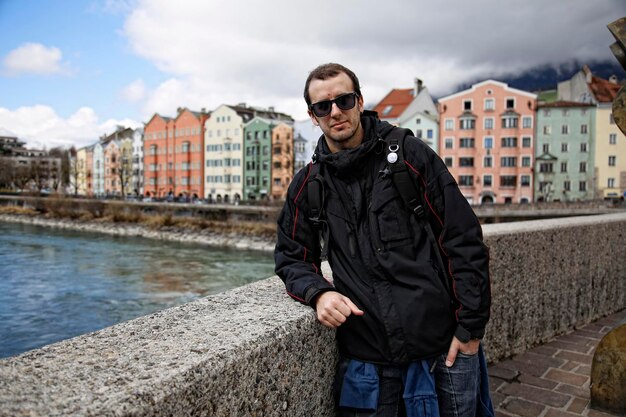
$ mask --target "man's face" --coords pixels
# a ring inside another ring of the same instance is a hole
[[[363,136],[362,127],[360,121],[360,115],[363,110],[363,101],[362,97],[357,97],[356,104],[352,109],[346,110],[341,110],[336,103],[333,103],[329,114],[323,117],[318,117],[309,109],[308,113],[314,125],[319,126],[326,137],[328,146],[333,153],[339,150],[354,148],[361,143]],[[342,72],[336,76],[325,80],[313,79],[309,85],[309,92],[311,103],[315,103],[326,100],[332,100],[344,94],[354,92],[354,88],[349,76]]]

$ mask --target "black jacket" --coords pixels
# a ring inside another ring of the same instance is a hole
[[[425,191],[429,220],[437,235],[448,273],[438,270],[435,254],[426,234],[404,204],[389,177],[381,173],[386,164],[381,133],[392,128],[385,122],[380,122],[372,112],[366,112],[361,119],[365,134],[362,145],[354,149],[330,153],[323,136],[319,139],[316,155],[325,184],[326,196],[325,209],[330,232],[328,260],[333,272],[333,283],[328,282],[321,274],[319,233],[309,219],[310,214],[307,184],[310,180],[311,164],[299,171],[290,185],[287,200],[278,220],[278,236],[275,252],[276,272],[285,283],[288,294],[302,303],[310,304],[323,291],[336,290],[348,297],[366,313],[362,316],[351,316],[336,331],[341,355],[365,361],[386,364],[401,364],[446,352],[454,333],[462,340],[483,337],[490,309],[489,262],[488,251],[482,240],[482,231],[477,218],[441,159],[419,139],[407,137],[404,142],[404,155],[412,177]],[[452,294],[447,293],[443,280],[452,277]]]

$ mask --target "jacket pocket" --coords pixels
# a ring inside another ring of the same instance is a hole
[[[411,214],[404,206],[403,202],[396,190],[391,187],[387,187],[379,192],[375,192],[372,198],[371,211],[375,218],[376,233],[384,243],[401,243],[397,241],[407,240],[411,238],[411,224],[409,218]]]

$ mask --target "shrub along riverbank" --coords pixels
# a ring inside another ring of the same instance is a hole
[[[171,212],[146,214],[141,208],[131,204],[104,204],[99,201],[87,202],[78,206],[74,204],[64,204],[64,199],[56,199],[50,198],[35,206],[30,205],[18,206],[0,206],[0,221],[5,221],[96,232],[118,235],[132,236],[199,243],[215,246],[227,246],[272,251],[275,240],[276,227],[273,222],[236,221],[211,220],[198,217],[174,216]]]

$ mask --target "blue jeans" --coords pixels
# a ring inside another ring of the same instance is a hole
[[[480,385],[480,373],[479,354],[471,355],[466,355],[459,352],[453,366],[449,369],[445,364],[446,354],[437,357],[434,369],[435,383],[440,417],[472,417],[476,416],[478,392]],[[407,416],[403,396],[404,387],[402,378],[403,368],[387,366],[379,366],[380,393],[377,410],[367,410],[348,408],[338,408],[338,416],[343,417],[403,417]],[[347,367],[347,360],[342,360],[338,363],[336,384],[341,385],[343,373]],[[337,394],[337,386],[334,390]]]

